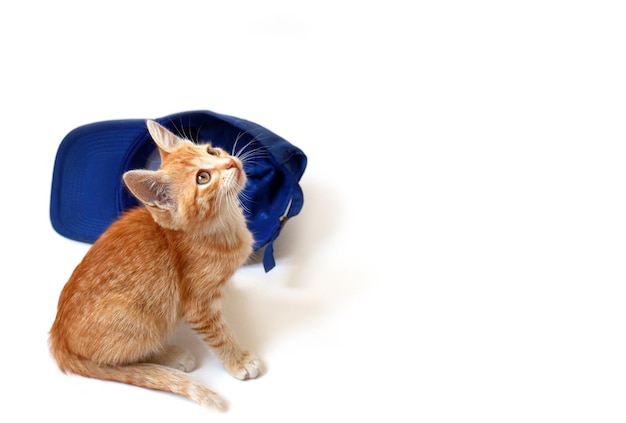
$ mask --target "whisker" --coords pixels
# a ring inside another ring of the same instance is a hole
[[[258,142],[259,137],[255,137],[250,140],[250,141],[237,151],[235,155],[239,157],[245,149],[249,147],[253,142]]]
[[[229,219],[227,218],[234,216],[236,213],[237,207],[241,205],[239,201],[238,197],[231,192],[223,193],[222,201],[219,201],[219,208],[220,206],[219,215],[219,223],[225,231],[229,229],[226,223]],[[227,208],[224,210],[220,209],[223,206]],[[227,217],[225,212],[229,215]]]
[[[185,126],[182,121],[183,117],[181,116],[180,115],[180,119],[182,131],[182,136],[187,139],[191,141],[192,141],[191,136],[186,133],[185,128],[185,127],[189,128],[190,126],[190,121],[188,117],[188,121],[186,126]]]
[[[242,162],[269,157],[267,150],[264,146],[260,146],[256,148],[251,150],[246,151],[245,153],[240,156],[238,156],[239,158]]]
[[[244,211],[247,214],[251,214],[252,210],[245,204],[243,200],[244,200],[249,203],[253,202],[252,198],[243,191],[239,194],[238,202],[239,201],[241,207]]]
[[[238,143],[241,138],[246,132],[240,132],[236,137],[231,150],[231,155],[236,156],[235,151],[236,147]]]
[[[200,143],[201,141],[200,134],[202,127],[202,125],[201,125],[199,126],[198,126],[195,137],[195,140],[193,140],[197,143]]]
[[[171,117],[169,120],[171,124],[175,131],[175,134],[180,137],[185,138],[184,133],[177,125]],[[182,128],[182,122],[180,122],[181,126]],[[173,130],[172,132],[174,132]]]

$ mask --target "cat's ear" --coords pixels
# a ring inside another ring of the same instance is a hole
[[[148,207],[164,210],[168,209],[172,210],[176,208],[176,203],[174,194],[172,191],[172,185],[166,173],[162,171],[138,170],[131,170],[124,173],[123,178],[125,184],[135,197]]]
[[[160,148],[162,150],[166,152],[170,152],[177,146],[188,141],[182,138],[177,136],[161,125],[155,121],[151,120],[147,120],[146,123],[147,128],[152,138],[155,142]]]

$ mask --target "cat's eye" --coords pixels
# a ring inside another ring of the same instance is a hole
[[[199,171],[196,177],[196,181],[198,185],[203,185],[208,184],[211,178],[210,173],[207,171]]]
[[[208,153],[209,154],[213,156],[219,156],[220,153],[219,150],[210,146],[206,148]]]

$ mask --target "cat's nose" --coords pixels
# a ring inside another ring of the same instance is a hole
[[[230,169],[234,167],[237,167],[237,164],[233,158],[228,158],[228,162],[226,164],[226,169]]]

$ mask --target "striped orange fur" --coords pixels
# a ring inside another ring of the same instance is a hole
[[[62,372],[100,379],[120,382],[182,395],[203,405],[225,409],[225,403],[218,395],[187,373],[195,367],[195,359],[189,352],[167,344],[180,319],[186,321],[203,339],[231,374],[242,380],[259,376],[262,370],[259,360],[240,348],[220,312],[221,289],[232,275],[248,258],[252,251],[253,237],[247,228],[238,197],[247,180],[240,159],[208,144],[197,144],[175,135],[154,121],[147,121],[147,127],[161,154],[161,167],[157,170],[133,170],[124,174],[124,183],[145,206],[129,210],[110,226],[92,246],[70,276],[59,297],[57,314],[49,334],[49,348]]]

